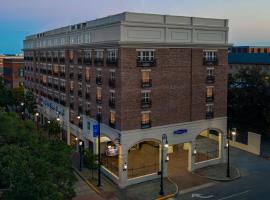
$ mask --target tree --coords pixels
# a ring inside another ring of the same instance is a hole
[[[4,108],[8,109],[8,106],[15,105],[14,96],[13,98],[12,92],[5,87],[4,83],[2,78],[0,78],[0,107],[4,107]]]
[[[25,102],[25,106],[27,110],[29,113],[30,114],[34,114],[36,110],[37,107],[35,97],[33,93],[29,90],[28,89],[25,95],[24,102]]]
[[[47,132],[48,130],[48,134],[49,138],[52,137],[56,138],[60,138],[61,129],[60,124],[57,120],[53,119],[54,120],[50,120],[50,123],[46,123],[44,127]]]
[[[85,149],[84,158],[83,156],[84,160],[84,166],[89,169],[92,170],[92,178],[93,176],[93,170],[97,169],[98,165],[97,162],[98,158],[97,155],[93,154],[93,152],[87,149],[86,151]]]
[[[228,106],[229,126],[239,126],[249,131],[261,132],[265,131],[266,127],[270,125],[270,80],[268,76],[259,69],[246,69],[242,70],[229,80],[228,99]]]
[[[5,200],[14,199],[31,200],[46,199],[71,199],[74,195],[73,184],[75,179],[74,178],[71,162],[72,149],[59,139],[48,139],[38,134],[33,123],[29,120],[25,121],[20,120],[14,113],[6,113],[0,112],[0,182],[3,185],[9,186],[9,190],[4,192],[1,198]]]
[[[22,102],[24,101],[24,88],[21,86],[18,87],[11,90],[12,94],[13,97],[16,105],[18,105]]]

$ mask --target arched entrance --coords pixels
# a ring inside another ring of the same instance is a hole
[[[154,140],[144,140],[132,146],[128,151],[128,171],[127,169],[128,175],[128,179],[144,176],[156,173],[159,171],[160,155],[160,146],[158,141]]]

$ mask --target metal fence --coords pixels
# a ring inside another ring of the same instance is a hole
[[[153,163],[155,164],[147,165],[143,165],[142,167],[134,168],[128,168],[128,178],[132,178],[145,175],[157,172],[159,171],[159,163]]]
[[[213,150],[204,152],[200,152],[198,151],[195,158],[195,162],[200,162],[213,159],[219,157],[219,150],[217,149]]]

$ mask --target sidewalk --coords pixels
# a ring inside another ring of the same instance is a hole
[[[125,189],[121,189],[115,184],[105,176],[102,173],[101,178],[101,182],[102,186],[98,188],[97,185],[96,187],[98,181],[97,178],[97,172],[93,172],[93,176],[92,178],[92,173],[90,170],[86,169],[81,169],[83,170],[79,173],[90,182],[95,187],[100,191],[100,196],[106,199],[117,200],[115,199],[124,200],[146,200],[156,199],[160,197],[159,195],[160,185],[160,179],[157,179],[141,183],[126,187]],[[177,193],[177,186],[166,178],[164,178],[164,196],[171,195],[175,193]]]
[[[220,164],[203,168],[199,169],[195,171],[194,170],[194,174],[196,174],[203,177],[213,180],[218,181],[231,181],[241,177],[240,173],[238,169],[232,166],[230,168],[230,177],[227,177],[227,165],[226,163],[224,164]]]

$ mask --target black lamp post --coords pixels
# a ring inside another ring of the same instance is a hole
[[[163,163],[164,165],[164,155],[163,157],[164,151],[164,147],[167,148],[168,148],[168,143],[167,136],[168,135],[164,134],[162,136],[162,140],[161,155],[161,171],[158,173],[161,175],[160,186],[160,190],[159,194],[163,196],[164,194],[163,176],[163,169],[164,171],[163,167],[164,169]]]
[[[100,127],[101,115],[99,114],[97,115],[98,127],[98,182],[97,186],[100,187],[101,185],[101,147],[100,149],[101,145],[100,131]]]
[[[232,137],[230,136],[234,135],[232,136],[236,135],[236,128],[231,129],[233,130],[227,132],[227,175],[226,175],[229,179],[230,175],[230,144],[229,142]]]
[[[79,164],[79,171],[83,170],[82,169],[83,154],[83,143],[81,140],[79,143],[79,157],[80,155]]]

